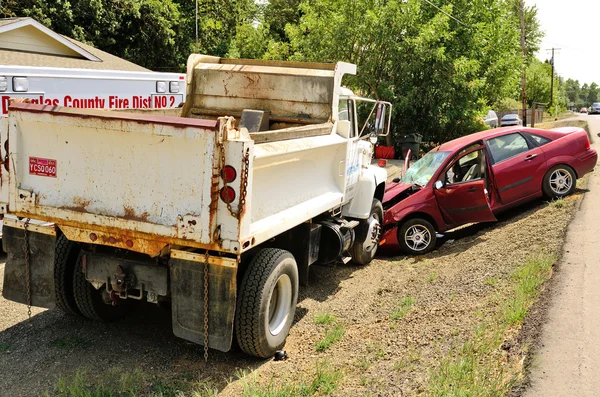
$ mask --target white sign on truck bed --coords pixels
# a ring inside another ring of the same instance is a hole
[[[3,297],[36,306],[53,307],[96,319],[113,319],[132,309],[131,299],[171,302],[175,335],[225,352],[230,349],[234,332],[242,349],[249,354],[267,358],[283,346],[293,319],[300,284],[306,283],[310,264],[352,260],[363,266],[371,261],[376,251],[383,217],[382,201],[386,171],[370,165],[375,137],[388,131],[391,104],[360,98],[341,86],[342,75],[357,72],[354,64],[318,64],[239,60],[194,55],[188,60],[187,97],[180,117],[159,116],[17,103],[10,106],[7,128],[1,128],[3,166],[0,211],[23,219],[5,220],[3,245],[7,255]],[[359,123],[356,110],[359,102],[371,105],[370,122]],[[46,226],[29,224],[28,218],[52,223]],[[33,249],[25,256],[24,241]]]

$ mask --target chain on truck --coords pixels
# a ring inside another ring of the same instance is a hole
[[[356,74],[356,66],[348,63],[329,64],[234,60],[194,54],[188,59],[187,96],[179,117],[56,107],[13,103],[1,129],[3,167],[0,212],[14,216],[5,218],[3,248],[7,253],[3,294],[6,299],[37,307],[58,308],[70,314],[111,322],[135,310],[140,301],[170,304],[174,335],[204,345],[206,358],[209,347],[228,352],[234,338],[245,353],[267,358],[283,347],[295,314],[299,286],[307,284],[310,265],[352,261],[359,266],[370,263],[377,249],[383,215],[382,203],[386,170],[371,165],[374,141],[389,132],[391,104],[362,98],[340,85],[344,74]]]

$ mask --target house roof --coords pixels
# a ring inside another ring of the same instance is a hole
[[[92,69],[134,71],[146,72],[150,70],[90,46],[54,32],[31,18],[5,18],[0,20],[0,64],[4,65]]]

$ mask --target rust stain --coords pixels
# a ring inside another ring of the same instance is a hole
[[[123,218],[129,220],[139,221],[143,222],[147,222],[150,214],[146,211],[139,215],[136,215],[135,211],[132,207],[128,206],[124,206],[123,208],[124,210],[124,214]]]
[[[65,209],[74,211],[79,212],[87,212],[87,207],[91,204],[92,200],[83,198],[79,196],[75,196],[74,195],[73,200],[74,205],[70,206],[64,206],[59,208],[61,209]]]

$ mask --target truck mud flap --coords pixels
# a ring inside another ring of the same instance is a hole
[[[31,225],[29,229],[30,263],[31,287],[31,302],[32,306],[47,308],[55,308],[55,300],[54,265],[55,254],[56,234],[53,227],[42,227]],[[6,221],[2,230],[3,234],[2,238],[3,248],[7,255],[4,274],[3,289],[2,294],[5,299],[21,303],[27,304],[27,289],[24,229],[17,227],[6,226]]]
[[[171,250],[170,270],[172,305],[172,320],[173,332],[176,336],[195,343],[204,345],[204,255],[175,250]],[[209,256],[208,298],[209,347],[225,352],[230,350],[232,342],[236,300],[236,284],[237,260],[228,258]]]

